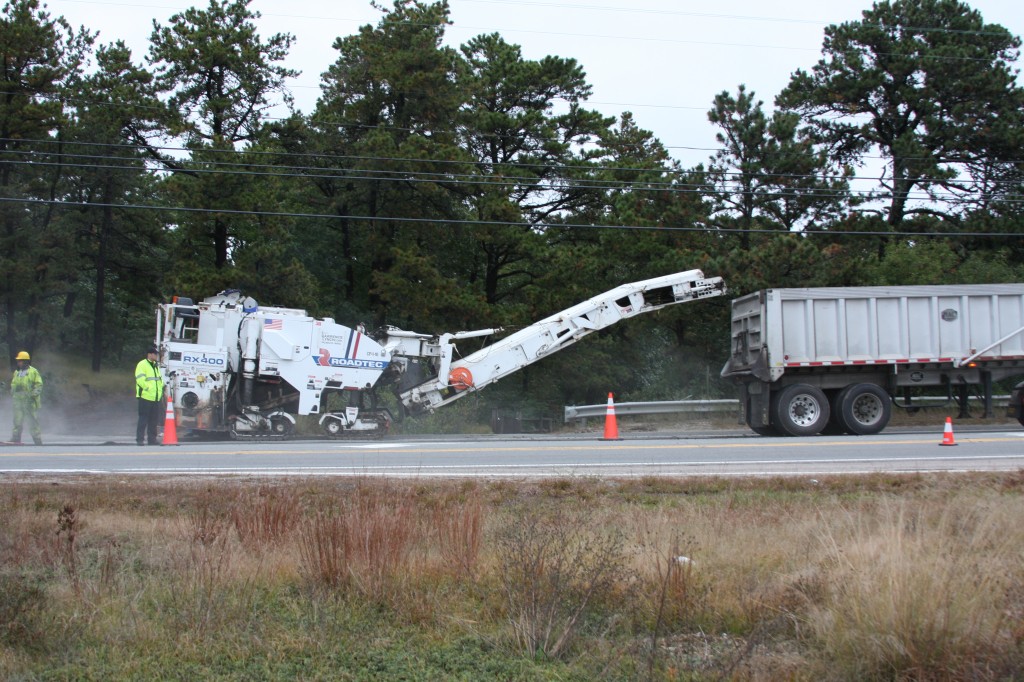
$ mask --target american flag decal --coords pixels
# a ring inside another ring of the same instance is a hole
[[[279,318],[274,319],[264,319],[264,330],[277,330],[279,331],[283,329],[283,321]]]

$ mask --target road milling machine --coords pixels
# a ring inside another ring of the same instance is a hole
[[[397,397],[399,408],[413,415],[431,412],[570,345],[585,336],[627,318],[675,304],[722,295],[727,290],[721,277],[705,278],[700,270],[692,270],[620,286],[516,331],[463,357],[457,352],[457,341],[498,335],[504,330],[493,328],[433,335],[387,327],[374,333],[327,319],[316,319],[299,309],[263,306],[236,290],[225,291],[197,303],[182,297],[158,307],[156,341],[178,432],[225,433],[234,438],[286,438],[294,433],[297,415],[319,415],[319,425],[329,437],[366,439],[383,437],[392,422],[392,413],[378,402],[378,390],[389,387]]]

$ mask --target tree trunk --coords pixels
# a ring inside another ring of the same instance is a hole
[[[105,290],[107,250],[107,236],[112,228],[113,217],[112,208],[108,204],[104,209],[98,237],[98,244],[96,260],[96,293],[94,305],[94,313],[92,343],[92,371],[99,372],[101,368],[103,349],[103,337],[105,302]]]
[[[215,268],[219,270],[224,268],[228,260],[228,226],[220,217],[216,217],[214,221]]]

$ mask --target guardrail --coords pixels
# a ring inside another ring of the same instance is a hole
[[[616,415],[637,415],[683,413],[703,413],[739,411],[738,399],[720,399],[718,400],[699,400],[615,403]],[[574,420],[606,416],[607,404],[599,405],[571,406],[564,406],[564,422],[568,423]]]
[[[614,403],[616,416],[684,413],[704,413],[739,412],[739,401],[735,399],[716,399],[714,400],[696,400]],[[608,404],[604,404],[564,407],[564,422],[568,423],[575,420],[581,420],[593,417],[605,417]],[[944,398],[917,397],[912,407],[924,408],[941,406],[949,402]],[[993,408],[1000,407],[1005,408],[1009,399],[1009,395],[993,396]],[[971,396],[969,402],[981,402],[981,399]]]

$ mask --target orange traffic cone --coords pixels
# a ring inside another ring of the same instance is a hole
[[[947,417],[946,420],[944,430],[943,439],[940,445],[945,446],[953,446],[957,445],[954,439],[951,417]]]
[[[165,416],[165,421],[162,444],[166,446],[169,445],[178,445],[178,441],[176,433],[176,425],[173,402],[173,397],[168,393],[167,402],[167,406]]]
[[[609,392],[608,397],[604,430],[604,434],[602,440],[620,440],[618,430],[613,399],[613,394]]]

